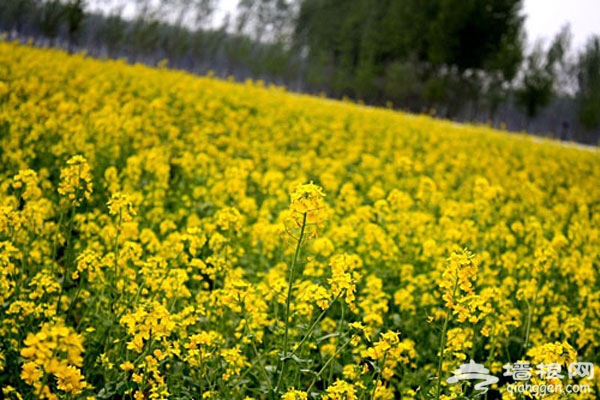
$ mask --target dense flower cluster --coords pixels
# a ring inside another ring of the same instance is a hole
[[[29,333],[23,342],[24,346],[21,351],[21,356],[25,359],[20,378],[34,388],[34,392],[41,398],[52,399],[60,398],[47,387],[48,375],[52,375],[56,380],[56,386],[58,390],[68,393],[77,394],[81,393],[87,386],[79,368],[83,363],[83,344],[80,336],[74,333],[73,329],[65,327],[62,321],[58,320],[53,324],[45,323],[37,334]]]
[[[0,385],[2,398],[261,399],[324,399],[465,398],[473,395],[473,385],[445,383],[459,365],[473,358],[499,377],[506,363],[529,359],[533,365],[582,361],[600,364],[600,166],[598,153],[473,126],[452,124],[430,118],[297,95],[257,82],[237,84],[116,61],[95,61],[82,56],[0,42],[0,296]],[[508,392],[504,380],[490,388],[489,398],[528,396]],[[592,379],[577,380],[592,386],[592,393],[576,395],[579,400],[597,397],[600,368]]]

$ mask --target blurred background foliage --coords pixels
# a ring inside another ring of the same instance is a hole
[[[571,48],[571,37],[568,25],[549,43],[527,43],[521,0],[239,0],[235,10],[225,10],[219,0],[0,0],[0,28],[9,39],[30,40],[37,45],[62,47],[72,51],[84,51],[95,57],[124,58],[129,61],[155,65],[167,59],[170,67],[201,74],[213,71],[217,76],[232,77],[238,80],[255,79],[286,86],[291,90],[348,99],[415,112],[424,112],[459,121],[470,121],[549,135],[563,139],[597,144],[600,138],[600,37],[590,37],[586,48],[576,51]]]

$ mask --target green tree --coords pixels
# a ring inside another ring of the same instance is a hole
[[[547,106],[551,101],[554,95],[553,87],[554,83],[554,76],[546,61],[544,52],[540,45],[537,45],[531,53],[526,57],[523,75],[520,84],[515,93],[516,103],[522,108],[525,113],[527,118],[526,125],[528,128],[530,120],[538,115],[541,109]]]
[[[586,129],[591,129],[600,127],[600,36],[591,37],[579,58],[578,67],[578,89],[576,97],[578,104],[578,115],[581,123]]]
[[[69,51],[72,51],[74,46],[78,45],[79,35],[80,35],[85,17],[85,0],[69,0],[64,7],[64,12],[67,24],[67,30]]]
[[[517,105],[521,107],[527,116],[526,127],[528,127],[531,119],[537,116],[544,107],[548,106],[555,96],[563,89],[559,83],[559,79],[560,71],[566,69],[565,65],[567,64],[566,57],[570,47],[570,32],[568,26],[561,30],[554,39],[547,51],[544,51],[542,44],[538,42],[528,56],[523,70],[522,78],[515,93]]]
[[[0,1],[0,22],[8,31],[10,35],[13,30],[18,34],[23,33],[26,22],[32,18],[37,10],[35,0],[13,0],[9,1]]]
[[[53,45],[59,33],[59,29],[63,19],[64,11],[63,5],[61,4],[59,0],[46,0],[41,7],[39,25],[41,32],[44,36],[50,40],[50,44]]]
[[[116,57],[120,48],[123,46],[127,25],[126,21],[122,18],[122,8],[117,8],[119,9],[111,10],[110,14],[106,16],[98,30],[98,35],[102,42],[106,47],[109,57]]]
[[[514,76],[516,69],[520,62],[519,40],[522,32],[523,18],[520,14],[522,5],[520,0],[495,0],[491,1],[471,0],[441,0],[435,17],[429,26],[428,42],[428,61],[438,64],[457,66],[461,72],[470,69],[476,69],[492,71],[500,69],[508,77]],[[498,62],[496,55],[500,53],[504,55],[511,52],[512,56],[501,63]]]
[[[309,64],[322,65],[334,94],[364,96],[374,100],[395,91],[394,97],[401,97],[397,82],[407,79],[394,74],[408,72],[422,83],[407,91],[406,103],[414,101],[414,90],[418,87],[423,91],[419,97],[424,100],[446,103],[448,110],[464,102],[454,97],[456,94],[477,100],[481,73],[498,73],[508,80],[513,80],[522,58],[522,31],[521,0],[494,0],[490,1],[470,0],[301,0],[296,24],[295,37],[298,46],[307,50]],[[407,69],[407,63],[413,64]]]

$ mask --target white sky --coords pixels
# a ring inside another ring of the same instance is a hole
[[[524,4],[523,11],[526,16],[525,25],[529,42],[531,43],[538,39],[543,39],[547,43],[555,36],[566,23],[570,23],[573,49],[579,49],[583,47],[589,37],[593,34],[600,35],[600,0],[524,0]]]

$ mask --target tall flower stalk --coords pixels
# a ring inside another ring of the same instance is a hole
[[[292,293],[295,267],[300,253],[301,246],[304,236],[306,224],[306,212],[303,218],[303,224],[302,224],[293,259],[289,271],[289,280],[286,300],[285,323],[284,340],[282,358],[282,366],[277,385],[278,389],[285,373],[288,357],[288,348],[289,328],[290,306],[292,298]]]
[[[442,330],[441,334],[439,352],[439,359],[438,364],[437,373],[438,381],[437,379],[436,399],[440,399],[441,390],[442,370],[444,358],[444,352],[446,344],[446,336],[452,310],[450,308],[446,313]],[[458,279],[456,279],[453,291],[452,292],[452,297],[455,296],[458,285]]]
[[[478,269],[477,265],[474,261],[474,255],[466,249],[459,252],[455,252],[448,258],[446,267],[443,272],[441,282],[439,286],[442,290],[442,297],[445,303],[447,309],[440,340],[439,357],[437,372],[437,378],[436,399],[439,400],[441,393],[442,371],[444,358],[444,352],[446,345],[446,336],[452,313],[456,312],[458,303],[462,302],[468,298],[474,295],[474,291],[473,282],[476,277]],[[464,320],[465,316],[463,311],[461,316],[459,316],[459,321]]]
[[[291,195],[290,216],[296,229],[299,229],[299,234],[296,238],[296,246],[293,258],[289,270],[284,325],[285,323],[283,346],[281,357],[281,367],[275,390],[276,394],[278,392],[287,368],[287,362],[289,358],[289,340],[290,308],[292,301],[294,276],[302,245],[306,237],[316,235],[316,229],[323,226],[324,218],[324,195],[322,188],[310,182],[309,184],[304,184],[298,185]]]

